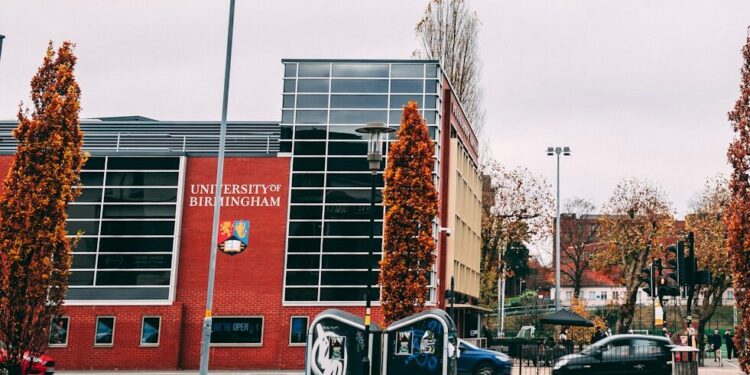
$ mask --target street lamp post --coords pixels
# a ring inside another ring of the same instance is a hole
[[[200,368],[200,374],[204,375],[208,374],[210,341],[212,329],[212,314],[213,294],[215,275],[217,246],[218,238],[218,225],[220,213],[223,172],[226,137],[228,101],[232,48],[235,0],[230,0],[230,4],[226,53],[225,62],[225,70],[223,91],[222,114],[220,126],[220,133],[218,151],[217,172],[214,203],[212,232],[210,254],[206,307],[202,330]]]
[[[372,260],[375,247],[377,246],[374,238],[375,234],[375,203],[377,179],[377,175],[383,156],[383,151],[384,135],[396,130],[386,126],[384,123],[374,122],[355,130],[359,133],[369,134],[368,144],[367,158],[371,175],[370,216],[370,239],[371,245],[369,248],[367,260],[368,265],[367,282],[365,301],[365,325],[364,354],[362,362],[362,375],[370,375],[371,371],[370,356],[370,348],[369,344],[370,338],[371,308],[372,270]]]
[[[556,202],[555,245],[555,309],[556,311],[560,310],[560,286],[561,288],[560,279],[560,155],[569,156],[571,155],[570,147],[565,146],[563,147],[547,147],[547,156],[556,156],[557,166],[557,174],[556,178],[557,184]]]

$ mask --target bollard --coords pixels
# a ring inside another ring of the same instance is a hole
[[[672,349],[672,375],[698,375],[698,359],[699,349],[689,346],[679,346]]]

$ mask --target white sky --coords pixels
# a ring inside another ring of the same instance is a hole
[[[618,181],[625,177],[644,177],[663,186],[681,216],[705,179],[728,169],[725,155],[731,132],[726,117],[738,94],[740,54],[750,20],[750,2],[745,0],[691,1],[518,0],[508,1],[472,0],[472,4],[482,20],[481,42],[487,113],[486,136],[496,157],[509,166],[522,165],[554,182],[554,162],[544,152],[547,145],[569,145],[574,155],[562,161],[562,201],[575,196],[590,198],[598,205],[605,201]],[[56,1],[3,0],[0,6],[0,34],[6,35],[0,66],[0,119],[14,118],[19,101],[28,99],[28,83],[41,61],[47,40],[77,42],[77,74],[83,93],[83,117],[141,115],[162,120],[219,120],[220,114],[228,1],[82,0]],[[238,0],[229,113],[230,120],[280,120],[283,58],[408,58],[417,45],[413,30],[427,0],[335,1],[284,0],[264,1]]]

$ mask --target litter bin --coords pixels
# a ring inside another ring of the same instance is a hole
[[[416,314],[392,323],[385,331],[384,338],[384,354],[383,367],[385,375],[456,375],[456,358],[458,354],[456,348],[455,324],[448,314],[444,310],[434,309]]]
[[[672,352],[672,375],[698,375],[698,357],[699,349],[689,346],[677,346],[671,350]]]
[[[305,375],[362,375],[362,360],[365,356],[364,347],[364,335],[365,327],[363,318],[338,309],[328,309],[317,315],[308,329]],[[376,323],[370,323],[369,354],[372,375],[379,375],[381,371],[382,330]]]

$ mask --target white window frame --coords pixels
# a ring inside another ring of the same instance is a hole
[[[292,340],[292,333],[293,323],[294,319],[299,319],[304,318],[306,322],[305,325],[305,337],[307,336],[307,332],[309,328],[310,321],[309,320],[309,316],[303,315],[294,315],[290,317],[289,335],[288,336],[289,343],[288,341],[289,346],[305,346],[307,340],[303,340],[303,342],[299,343],[293,343]]]
[[[139,340],[139,347],[159,347],[161,338],[161,326],[162,316],[157,316],[151,315],[153,316],[143,316],[142,321]],[[145,325],[145,318],[154,318],[158,319],[157,334],[157,343],[143,343],[143,332]]]
[[[57,319],[65,319],[67,322],[66,329],[65,342],[60,344],[53,344],[49,342],[49,336],[47,342],[48,340],[47,346],[52,348],[67,347],[69,341],[70,325],[70,317],[67,315],[63,315],[58,317],[53,317],[50,323],[51,324]],[[50,333],[51,335],[51,330]]]
[[[211,338],[209,336],[209,346],[212,347],[261,347],[263,346],[265,330],[265,320],[264,316],[260,315],[230,315],[225,316],[214,316],[213,319],[232,318],[261,318],[261,326],[260,343],[216,343],[210,342]]]
[[[114,346],[116,329],[116,316],[110,315],[103,315],[101,316],[97,316],[95,322],[94,345],[96,347],[110,347]],[[112,318],[112,339],[111,343],[97,343],[96,341],[98,330],[98,323],[101,318]]]

